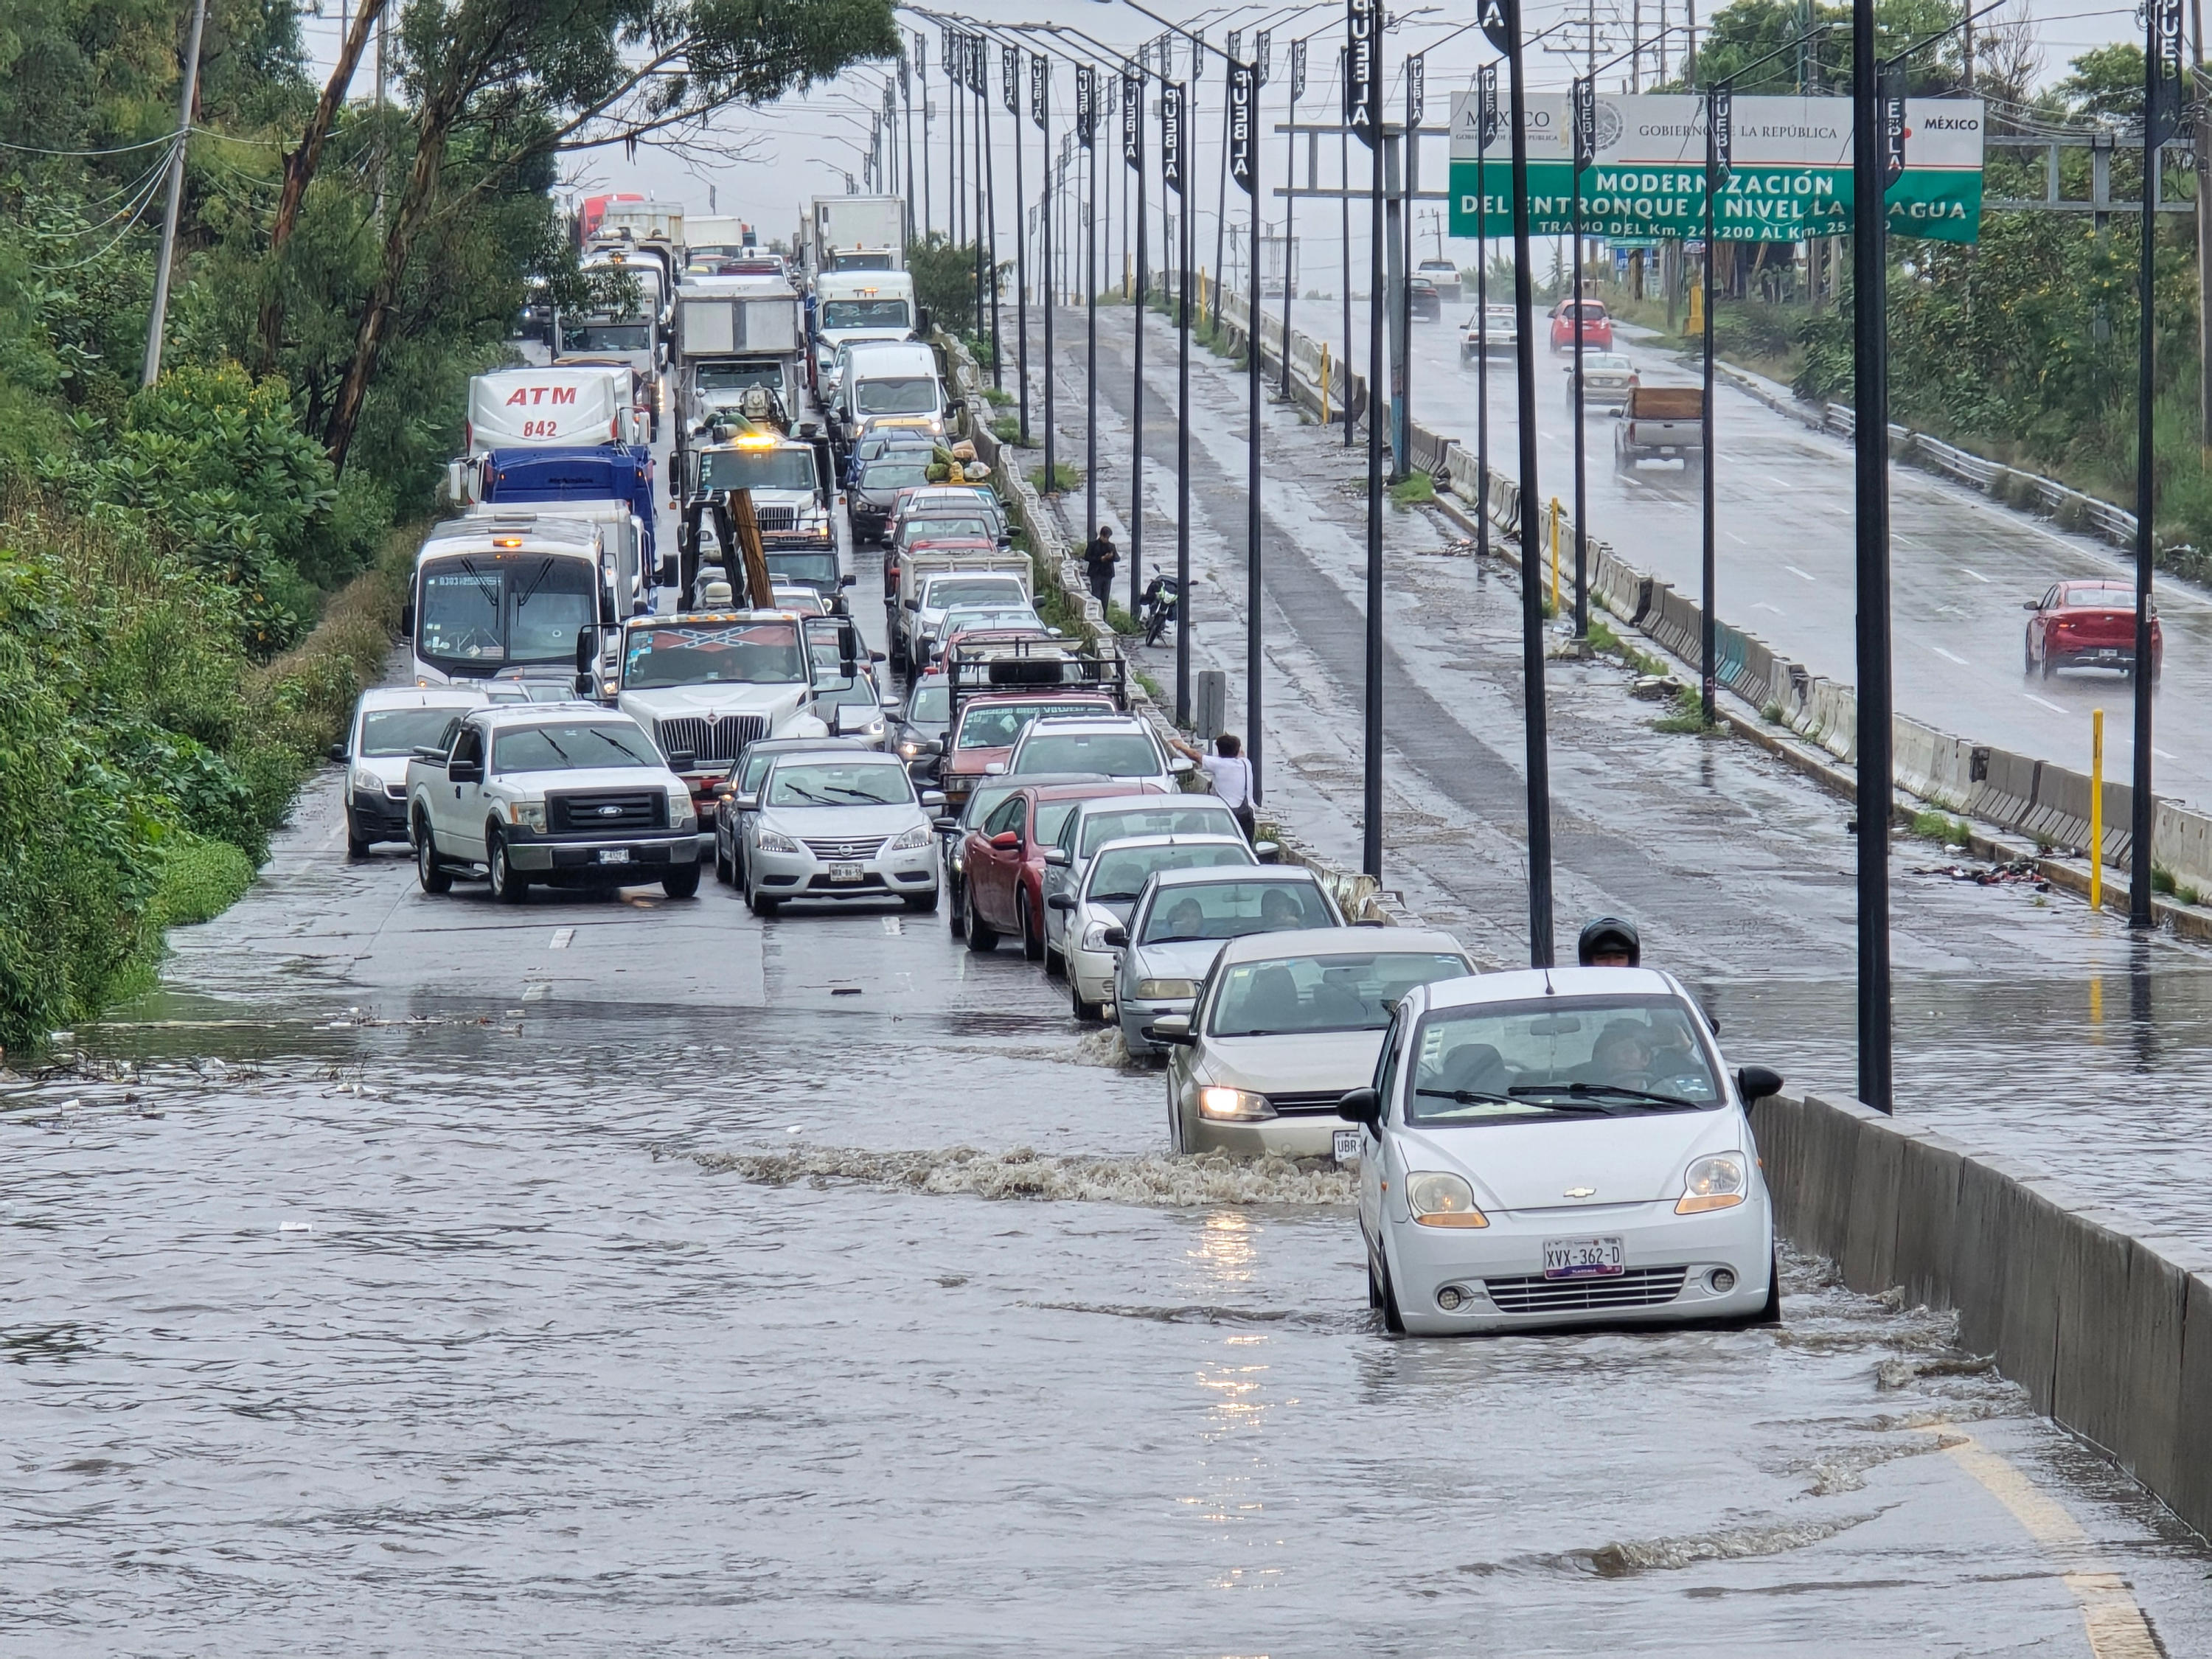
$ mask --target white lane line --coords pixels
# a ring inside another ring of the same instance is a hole
[[[1988,584],[1991,580],[1972,568],[1961,566],[1958,568],[1960,572],[1978,581]]]
[[[2023,693],[2027,699],[2051,712],[2063,714],[2069,712],[2062,707],[2033,694]]]
[[[1930,647],[1936,653],[1959,665],[1971,665],[1966,659],[1954,654],[1941,647]]]
[[[1771,474],[1761,474],[1760,476],[1771,483],[1786,490],[1793,490],[1798,488],[1796,484]]]
[[[880,918],[884,933],[888,935],[897,936],[903,934],[903,925],[902,918],[884,916]]]
[[[526,1003],[544,1000],[550,994],[550,983],[542,981],[528,983],[521,1000]]]
[[[1964,612],[1958,606],[1948,605],[1937,606],[1938,614],[1942,614],[1954,616],[1963,616]]]
[[[555,931],[549,944],[549,950],[563,950],[570,947],[575,931],[574,927],[563,927]]]
[[[2166,751],[2158,749],[2154,745],[2154,754],[2156,757],[2170,761],[2177,759],[2176,756]]]
[[[1816,583],[1818,579],[1798,568],[1792,565],[1785,565],[1784,568],[1809,583]]]
[[[1755,602],[1754,608],[1767,611],[1777,615],[1784,615],[1787,614],[1779,607],[1765,602]]]
[[[1746,538],[1731,531],[1723,531],[1724,534],[1728,535],[1730,539],[1739,544],[1747,546],[1751,544]]]

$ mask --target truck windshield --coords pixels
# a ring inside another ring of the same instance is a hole
[[[415,649],[424,660],[461,667],[477,665],[486,672],[523,664],[574,663],[577,630],[594,623],[598,572],[595,556],[456,554],[427,561],[422,567]]]
[[[674,624],[632,629],[628,635],[623,677],[625,689],[646,689],[696,684],[803,683],[807,675],[798,623],[787,620],[729,623]]]
[[[772,579],[823,588],[834,587],[839,574],[837,556],[833,552],[797,552],[770,548],[766,550],[766,562]]]
[[[1018,580],[1012,577],[989,578],[971,577],[942,580],[927,583],[922,600],[924,609],[951,609],[955,607],[1026,606],[1029,599]]]
[[[627,320],[583,319],[571,323],[564,319],[561,329],[561,352],[564,354],[646,352],[651,349],[652,325],[647,319]]]
[[[699,453],[699,489],[703,491],[750,489],[812,492],[817,485],[813,451],[802,446],[765,449],[707,450]]]
[[[593,721],[526,726],[497,733],[493,747],[494,773],[520,773],[600,768],[659,768],[664,763],[649,738],[634,723]]]
[[[917,542],[960,538],[995,539],[995,526],[992,521],[978,517],[968,518],[933,517],[905,520],[900,527],[900,537],[902,546],[909,546]]]
[[[781,365],[775,362],[701,362],[694,370],[695,384],[702,391],[741,389],[760,386],[781,392],[784,382]]]
[[[820,326],[824,329],[880,328],[907,328],[910,325],[907,302],[902,299],[856,299],[828,301],[822,305]]]
[[[836,271],[888,270],[895,268],[891,257],[888,252],[866,254],[845,254],[834,256],[830,268]]]
[[[861,416],[913,414],[933,414],[938,407],[938,383],[934,376],[896,376],[858,380],[852,392],[855,411]]]

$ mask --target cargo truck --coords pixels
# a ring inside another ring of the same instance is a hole
[[[813,198],[802,226],[801,244],[809,280],[828,272],[902,270],[908,237],[905,202],[900,195],[841,195]]]

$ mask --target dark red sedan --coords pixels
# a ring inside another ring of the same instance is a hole
[[[2030,614],[2026,627],[2024,652],[2026,672],[2048,678],[2063,667],[2104,667],[2133,672],[2135,653],[2135,592],[2132,582],[2118,580],[2088,580],[2057,582],[2039,599],[2024,603]],[[2154,606],[2150,623],[2151,676],[2155,684],[2162,668],[2162,630]]]
[[[1097,782],[1034,786],[1016,790],[968,835],[962,851],[968,936],[972,950],[988,951],[1000,934],[1018,934],[1028,960],[1040,961],[1044,954],[1042,876],[1045,850],[1054,845],[1079,800],[1151,793],[1149,785],[1104,779]]]
[[[1585,349],[1609,352],[1614,349],[1613,325],[1606,307],[1601,302],[1586,300],[1580,304],[1582,341]],[[1554,353],[1572,349],[1577,315],[1577,302],[1570,300],[1559,302],[1551,312],[1550,345]]]

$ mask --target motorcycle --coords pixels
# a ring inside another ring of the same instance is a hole
[[[1174,576],[1156,572],[1140,594],[1139,622],[1144,626],[1144,641],[1147,646],[1158,646],[1169,625],[1178,621],[1180,598],[1179,584]]]

